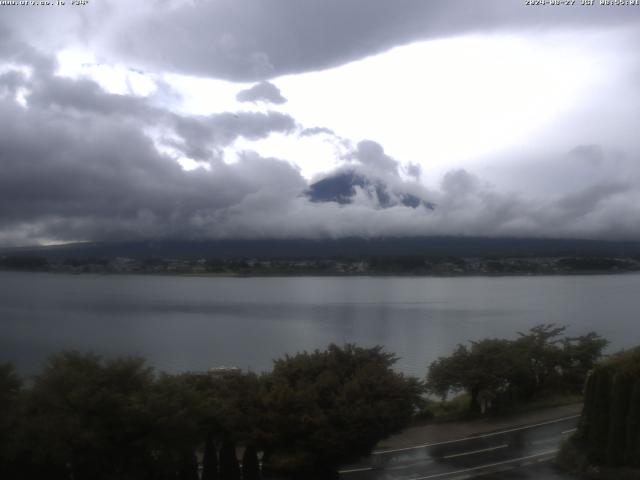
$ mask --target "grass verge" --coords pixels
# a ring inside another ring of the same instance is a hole
[[[441,423],[466,420],[478,418],[485,418],[498,417],[507,415],[520,414],[543,409],[567,405],[575,404],[583,402],[583,396],[574,394],[554,395],[548,395],[533,399],[529,401],[493,410],[483,415],[470,413],[470,396],[467,394],[462,394],[448,400],[442,401],[438,401],[426,399],[421,409],[415,416],[413,420],[413,426],[420,426],[432,423]]]

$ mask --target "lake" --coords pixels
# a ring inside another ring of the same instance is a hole
[[[397,370],[423,377],[431,361],[450,352],[458,343],[490,337],[513,337],[536,324],[553,322],[569,326],[568,334],[577,335],[594,330],[611,341],[611,350],[640,344],[640,275],[485,277],[318,277],[244,278],[26,273],[0,272],[0,361],[12,361],[26,374],[38,371],[48,355],[64,348],[91,351],[106,355],[141,354],[155,367],[168,371],[201,370],[224,365],[261,371],[270,369],[273,359],[288,353],[325,347],[330,343],[354,342],[363,346],[382,345],[399,356]]]

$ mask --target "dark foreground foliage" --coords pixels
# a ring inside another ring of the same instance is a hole
[[[526,333],[520,333],[516,340],[496,339],[487,339],[466,345],[459,345],[452,355],[440,358],[430,365],[427,377],[427,388],[432,394],[444,397],[451,393],[466,392],[471,396],[470,407],[472,413],[484,413],[489,410],[503,408],[547,394],[581,393],[588,373],[596,364],[608,342],[593,332],[576,338],[567,337],[561,338],[566,328],[547,323],[533,328]]]
[[[378,441],[408,425],[419,402],[423,386],[415,379],[407,378],[391,369],[396,360],[393,355],[383,352],[380,347],[365,349],[349,345],[343,349],[333,345],[323,352],[305,353],[275,361],[273,373],[266,377],[262,394],[267,424],[271,433],[269,440],[273,461],[286,470],[297,470],[310,467],[314,470],[338,465],[369,453]]]
[[[91,354],[64,352],[51,358],[41,373],[26,386],[9,364],[0,365],[0,477],[4,480],[58,479],[91,480],[197,480],[199,463],[203,464],[202,478],[227,480],[260,478],[260,459],[263,455],[264,469],[297,478],[318,476],[334,478],[338,464],[366,455],[379,440],[403,428],[409,423],[422,392],[421,383],[391,370],[396,358],[378,348],[367,349],[349,345],[340,347],[333,345],[326,350],[289,356],[276,361],[272,373],[261,375],[233,371],[158,375],[139,358],[104,359]]]
[[[640,469],[640,347],[636,349],[614,356],[594,370],[587,383],[583,417],[576,437],[585,441],[588,447],[588,454],[591,462],[611,466],[630,466]]]
[[[563,446],[558,458],[558,463],[566,469],[578,473],[584,478],[606,480],[640,479],[640,346],[632,350],[615,355],[594,369],[587,381],[583,414],[577,432]]]

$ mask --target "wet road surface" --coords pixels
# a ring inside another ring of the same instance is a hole
[[[573,415],[567,417],[475,436],[403,448],[377,451],[361,464],[346,467],[341,470],[341,479],[348,480],[447,480],[469,478],[498,479],[510,479],[533,478],[544,480],[567,479],[571,477],[555,470],[550,462],[555,456],[562,441],[575,431],[579,416]]]

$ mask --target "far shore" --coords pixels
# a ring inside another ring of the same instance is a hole
[[[596,270],[582,271],[542,272],[505,272],[501,273],[487,272],[441,273],[383,272],[370,272],[362,273],[344,272],[275,272],[271,273],[263,272],[204,272],[200,273],[180,272],[155,272],[135,271],[131,272],[109,271],[69,271],[47,270],[0,269],[0,272],[21,273],[47,273],[57,275],[79,276],[83,275],[126,276],[190,277],[195,278],[284,278],[293,277],[308,278],[312,277],[359,278],[395,277],[406,278],[492,278],[515,277],[532,277],[585,276],[621,275],[638,274],[640,270],[628,271]]]

